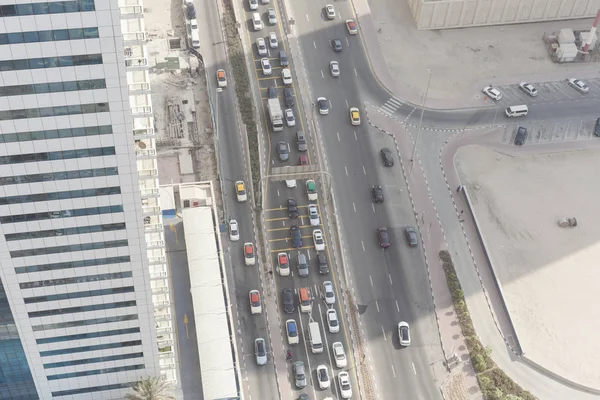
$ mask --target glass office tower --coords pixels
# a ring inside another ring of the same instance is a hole
[[[144,376],[163,376],[171,382],[176,382],[170,306],[158,188],[155,145],[142,5],[138,0],[84,0],[68,1],[0,0],[0,399],[121,399],[131,385]]]

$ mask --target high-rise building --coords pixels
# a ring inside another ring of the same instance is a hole
[[[66,1],[0,0],[0,399],[121,399],[131,385],[144,376],[161,376],[176,383],[174,342],[160,204],[148,67],[141,0],[82,0]]]

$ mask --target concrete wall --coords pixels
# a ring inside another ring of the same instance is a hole
[[[478,26],[534,22],[595,17],[600,7],[600,0],[443,0],[439,1],[423,0],[407,0],[418,29],[442,29]]]

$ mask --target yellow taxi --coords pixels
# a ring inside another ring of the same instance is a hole
[[[245,183],[242,181],[236,181],[235,184],[235,188],[238,202],[246,202],[247,200],[247,195],[245,187]]]
[[[350,108],[350,117],[351,123],[353,126],[357,126],[361,124],[360,115],[359,109],[355,107],[351,107],[353,108]]]

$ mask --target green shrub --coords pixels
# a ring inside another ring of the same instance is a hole
[[[481,354],[476,354],[474,358],[472,359],[474,360],[473,365],[476,372],[479,373],[484,372],[487,368],[487,366],[483,355]]]

